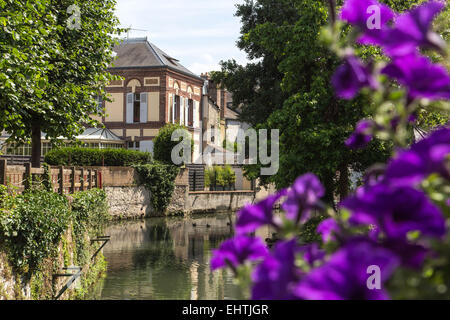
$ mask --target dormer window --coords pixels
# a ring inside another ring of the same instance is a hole
[[[165,55],[163,56],[171,63],[176,66],[177,66],[177,62],[178,62],[180,61],[176,59]]]

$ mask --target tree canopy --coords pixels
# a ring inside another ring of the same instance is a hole
[[[43,0],[37,1],[15,0],[0,0],[0,92],[0,126],[9,133],[14,141],[29,142],[32,137],[33,166],[39,165],[40,153],[40,133],[44,131],[48,139],[54,140],[59,137],[72,138],[83,131],[84,125],[97,126],[97,122],[91,119],[92,114],[102,115],[95,98],[98,96],[107,99],[104,89],[113,78],[106,70],[113,60],[112,49],[116,41],[114,37],[122,31],[118,28],[119,21],[114,14],[115,0],[94,1],[86,0],[71,1],[67,0]],[[80,11],[72,9],[74,4]]]
[[[342,101],[336,97],[329,81],[340,62],[325,42],[321,29],[329,23],[329,1],[287,0],[265,0],[251,1],[247,0],[244,4],[238,5],[236,15],[241,18],[242,26],[238,46],[247,53],[250,59],[258,59],[245,66],[240,66],[233,60],[222,62],[222,71],[213,74],[213,78],[233,93],[233,103],[242,109],[242,120],[248,122],[257,128],[280,129],[280,171],[274,176],[268,177],[260,176],[259,165],[247,167],[247,174],[252,178],[260,177],[264,182],[274,182],[278,188],[286,187],[292,183],[296,177],[307,172],[312,172],[319,176],[329,192],[326,199],[331,202],[335,193],[344,198],[349,188],[349,170],[362,171],[377,162],[384,162],[390,153],[390,145],[375,139],[366,150],[354,151],[349,149],[343,144],[353,131],[358,120],[369,116],[368,110],[372,102],[363,94],[351,101]],[[405,0],[407,1],[387,1],[395,10],[402,11],[421,1]],[[381,58],[378,50],[361,47],[358,52],[362,57]]]

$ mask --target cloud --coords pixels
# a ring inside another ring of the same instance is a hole
[[[234,14],[236,10],[235,3],[243,1],[231,0],[142,0],[117,0],[116,13],[123,27],[132,26],[133,29],[142,29],[147,31],[130,30],[130,37],[142,37],[147,36],[149,40],[164,51],[178,59],[193,72],[198,74],[213,69],[220,70],[219,61],[233,58],[243,64],[248,62],[244,53],[235,46],[240,34],[240,21]]]

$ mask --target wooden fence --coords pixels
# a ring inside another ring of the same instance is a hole
[[[11,186],[20,193],[27,189],[32,188],[32,185],[46,182],[51,184],[53,191],[62,194],[72,194],[79,191],[88,190],[94,188],[102,188],[102,178],[101,171],[96,169],[72,167],[48,167],[48,172],[43,168],[32,168],[30,162],[23,165],[12,166],[8,166],[6,160],[0,159],[0,185]]]

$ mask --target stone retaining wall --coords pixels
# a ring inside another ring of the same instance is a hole
[[[262,189],[257,192],[251,191],[213,191],[189,192],[188,169],[181,169],[180,173],[177,177],[175,183],[176,186],[166,213],[168,215],[181,215],[207,213],[226,211],[237,211],[247,204],[252,203],[261,199],[274,191]],[[150,200],[151,194],[144,186],[137,186],[136,182],[138,178],[133,168],[121,167],[97,167],[102,170],[103,178],[103,187],[107,195],[111,214],[115,219],[132,219],[159,216],[164,215],[156,212],[151,205]]]

